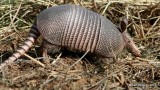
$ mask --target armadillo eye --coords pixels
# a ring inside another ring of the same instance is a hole
[[[127,41],[127,43],[130,43],[132,41]]]

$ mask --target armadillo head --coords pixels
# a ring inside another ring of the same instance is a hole
[[[134,56],[139,57],[140,56],[140,52],[136,46],[133,40],[133,37],[132,39],[130,35],[129,35],[127,31],[124,31],[122,34],[124,40],[126,45],[127,50],[133,54]]]
[[[121,20],[120,25],[120,31],[122,34],[125,44],[125,46],[129,52],[131,52],[134,56],[139,57],[140,56],[140,52],[135,44],[133,40],[133,38],[131,38],[131,37],[127,31],[127,28],[128,22],[126,18],[123,18],[123,20]]]

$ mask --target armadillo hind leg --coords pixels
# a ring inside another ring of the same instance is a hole
[[[51,62],[49,60],[48,53],[54,54],[59,53],[60,53],[61,47],[57,45],[54,45],[45,40],[44,39],[41,45],[42,55],[44,59],[42,60],[46,63],[47,63]]]

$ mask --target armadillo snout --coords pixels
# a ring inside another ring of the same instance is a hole
[[[134,56],[139,57],[141,56],[141,52],[140,51],[133,42],[131,45],[126,45],[128,51],[134,55]]]
[[[139,57],[141,56],[141,52],[140,51],[133,40],[133,38],[131,38],[131,37],[127,31],[126,31],[122,33],[123,38],[125,42],[125,45],[128,51],[134,55],[134,56]]]
[[[140,57],[141,55],[140,51],[139,50],[133,53],[133,55],[137,57]]]

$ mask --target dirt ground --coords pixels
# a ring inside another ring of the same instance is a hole
[[[18,45],[21,45],[27,35],[34,20],[37,14],[48,7],[63,4],[71,3],[80,5],[96,12],[106,17],[114,23],[118,25],[120,18],[127,16],[129,18],[129,22],[128,31],[133,38],[136,44],[141,52],[141,57],[135,57],[125,49],[117,56],[116,60],[110,59],[105,59],[98,58],[88,54],[84,57],[84,53],[75,52],[67,51],[62,52],[55,55],[49,54],[50,59],[51,63],[45,64],[42,60],[40,49],[41,37],[40,37],[31,49],[26,54],[36,59],[41,61],[45,66],[44,68],[39,64],[35,63],[25,56],[20,57],[15,63],[6,66],[1,70],[0,75],[0,90],[65,90],[160,90],[160,25],[160,3],[125,3],[120,1],[116,2],[107,2],[104,0],[87,0],[89,1],[73,0],[36,0],[23,1],[17,0],[11,0],[11,2],[5,0],[0,2],[0,63],[4,62],[18,47]]]

